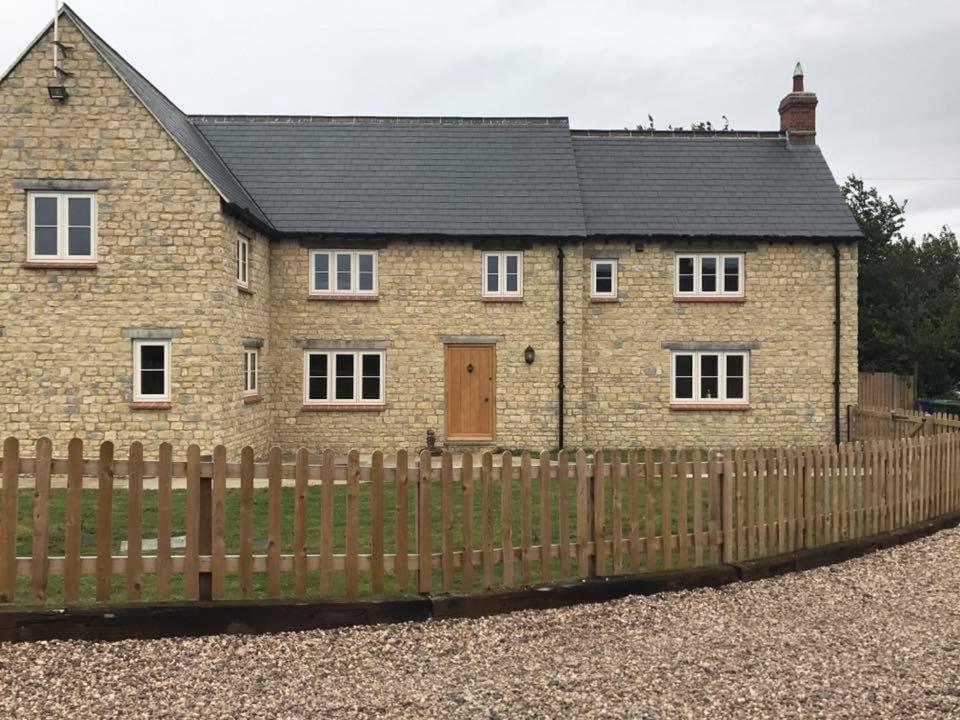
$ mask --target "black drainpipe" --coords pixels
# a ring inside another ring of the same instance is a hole
[[[564,315],[564,253],[561,240],[557,242],[558,274],[558,318],[557,322],[558,330],[558,382],[557,386],[559,395],[558,402],[558,448],[562,450],[565,446],[564,441],[564,392],[565,388],[564,377],[564,328],[565,324]]]
[[[841,369],[841,293],[840,270],[840,254],[839,243],[833,242],[834,268],[834,312],[835,316],[834,323],[834,409],[835,421],[834,425],[835,435],[835,443],[839,444],[841,439],[840,397],[841,387],[840,375]]]

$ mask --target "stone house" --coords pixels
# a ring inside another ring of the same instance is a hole
[[[441,118],[190,116],[183,113],[66,6],[0,80],[0,433],[28,441],[47,434],[61,452],[68,438],[144,442],[149,453],[159,442],[293,447],[422,448],[428,428],[448,447],[515,447],[769,444],[832,441],[857,390],[857,226],[815,141],[816,95],[805,91],[799,66],[780,108],[780,131],[571,130],[565,118]]]

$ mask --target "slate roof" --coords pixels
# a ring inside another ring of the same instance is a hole
[[[584,236],[585,231],[575,161],[566,118],[278,118],[196,117],[194,121],[281,232],[378,233],[453,235]]]
[[[200,132],[183,112],[100,37],[68,6],[64,5],[63,11],[77,26],[80,31],[113,68],[120,77],[131,89],[210,181],[227,202],[233,204],[251,214],[260,222],[269,226],[269,221],[251,197]]]
[[[781,133],[683,133],[574,131],[573,139],[588,235],[675,236],[717,236],[791,238],[855,238],[861,234],[817,145],[789,144]]]
[[[265,227],[272,234],[333,234],[521,237],[724,237],[832,239],[861,237],[859,230],[817,145],[791,145],[781,133],[698,133],[639,131],[571,131],[566,118],[384,118],[221,116],[187,116],[66,6],[62,10],[117,72],[225,199],[228,208]]]

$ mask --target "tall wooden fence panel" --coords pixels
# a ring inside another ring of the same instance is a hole
[[[899,408],[913,410],[917,405],[916,381],[913,375],[899,375],[887,372],[860,372],[858,378],[858,406],[865,408]]]
[[[920,437],[960,431],[960,417],[943,413],[926,414],[921,412],[897,409],[867,408],[849,406],[847,418],[848,430],[848,440],[894,439]]]
[[[767,556],[873,534],[960,509],[960,420],[927,417],[928,433],[820,446],[779,448],[602,450],[532,454],[441,455],[375,452],[371,455],[298,452],[287,459],[275,448],[261,461],[246,447],[235,464],[221,445],[208,456],[192,445],[183,459],[175,459],[170,446],[162,445],[155,459],[147,459],[139,442],[122,451],[108,442],[86,452],[81,440],[71,441],[65,458],[56,457],[47,438],[26,449],[13,437],[4,441],[0,469],[0,603],[47,603],[272,597],[379,595],[416,592],[472,592],[572,578],[686,568]]]

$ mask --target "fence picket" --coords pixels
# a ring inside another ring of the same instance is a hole
[[[248,446],[241,450],[241,482],[239,502],[240,516],[239,522],[240,584],[241,595],[246,598],[251,596],[253,588],[253,502],[254,468],[254,450]]]
[[[640,519],[640,496],[638,458],[635,450],[629,450],[627,458],[628,493],[629,550],[630,570],[635,573],[640,571],[640,533],[639,529]]]
[[[694,447],[691,451],[692,474],[693,510],[693,521],[694,533],[693,537],[694,547],[694,567],[703,566],[705,537],[703,518],[704,497],[703,492],[703,468],[700,450]]]
[[[408,519],[409,507],[408,496],[409,490],[408,481],[409,460],[407,450],[401,450],[396,453],[395,486],[395,511],[396,515],[395,528],[395,578],[398,591],[403,592],[407,590],[409,581],[408,568],[409,563],[408,548]]]
[[[677,513],[676,522],[677,526],[678,548],[677,564],[680,569],[689,567],[688,538],[688,505],[687,480],[689,465],[685,458],[685,451],[679,447],[676,451],[677,506]]]
[[[305,595],[307,591],[307,513],[308,508],[307,497],[308,489],[309,455],[305,448],[299,448],[296,453],[295,466],[293,551],[294,555],[294,593],[299,596]],[[374,533],[378,524],[374,523]],[[382,531],[382,517],[380,525]]]
[[[379,594],[384,593],[384,557],[385,553],[384,502],[384,468],[383,453],[378,450],[371,455],[371,481],[370,485],[371,495],[371,563],[370,568],[371,588],[374,593]]]
[[[590,482],[586,466],[586,453],[581,449],[576,452],[577,507],[577,520],[576,524],[577,536],[577,556],[578,574],[582,577],[590,576],[590,565],[591,554],[588,545],[591,536],[590,531],[590,511],[589,504]]]
[[[128,523],[127,528],[128,547],[126,581],[126,595],[128,601],[136,601],[141,598],[142,584],[142,525],[143,475],[143,445],[139,442],[133,442],[129,450],[127,490],[128,495],[127,506]]]
[[[494,538],[493,502],[494,492],[493,463],[492,453],[486,452],[482,455],[481,468],[482,495],[481,500],[482,526],[482,538],[483,550],[482,554],[483,574],[483,588],[489,591],[494,585]]]
[[[431,514],[432,455],[428,450],[423,450],[419,456],[418,493],[418,549],[418,588],[420,593],[430,593],[432,586],[432,562],[431,541],[432,519]]]
[[[166,600],[170,597],[171,562],[172,500],[172,477],[173,455],[172,444],[164,443],[159,447],[158,460],[157,530],[156,581],[156,595],[158,600]]]
[[[332,587],[334,543],[335,485],[335,453],[330,449],[325,449],[322,456],[321,477],[321,506],[320,513],[321,535],[321,552],[319,578],[319,585],[320,593],[324,595],[330,595]]]
[[[41,603],[46,601],[47,593],[49,527],[50,485],[53,455],[52,441],[46,437],[37,440],[35,454],[35,484],[33,508],[33,530],[31,564],[31,590],[33,599]]]
[[[184,590],[187,600],[197,600],[199,596],[199,543],[200,521],[200,460],[201,452],[199,446],[193,444],[188,447],[187,457],[186,482],[187,486],[186,499],[186,547],[184,563]]]
[[[571,551],[569,521],[570,517],[570,511],[568,506],[569,490],[569,464],[567,451],[562,449],[558,451],[557,466],[558,521],[559,555],[560,553],[559,568],[561,577],[568,577],[570,573],[570,561]]]
[[[605,522],[605,478],[608,467],[604,461],[604,450],[594,450],[590,502],[593,511],[591,524],[594,552],[591,561],[591,575],[607,575],[607,560]]]
[[[513,523],[512,503],[513,485],[512,455],[508,452],[504,452],[501,457],[501,472],[500,476],[501,498],[501,540],[503,564],[503,583],[507,588],[513,584],[514,568]]]
[[[671,451],[667,448],[663,448],[661,452],[661,532],[662,566],[665,571],[673,568],[672,539],[672,481],[672,464]]]
[[[727,449],[718,460],[721,464],[722,473],[720,477],[721,503],[720,517],[722,524],[722,562],[727,563],[733,562],[737,556],[738,539],[736,535],[734,519],[734,512],[736,492],[735,452],[731,449]]]
[[[551,477],[551,464],[549,452],[544,451],[540,453],[539,464],[540,518],[540,577],[542,582],[547,582],[552,578],[551,566],[552,544],[553,533],[552,528]]]
[[[721,455],[717,450],[712,449],[707,452],[706,460],[708,476],[707,508],[708,526],[708,559],[711,564],[717,563],[720,559],[719,550],[720,546],[721,518],[721,500],[720,472],[722,465]]]
[[[275,446],[270,449],[268,457],[268,520],[267,565],[267,592],[269,596],[274,597],[280,594],[281,586],[280,569],[281,541],[281,524],[282,520],[281,507],[282,485],[282,452],[280,448]]]
[[[472,592],[474,588],[474,542],[473,531],[474,509],[474,480],[473,457],[471,452],[467,451],[462,454],[461,463],[462,521],[462,542],[464,557],[461,574],[462,589],[467,592]],[[548,472],[549,470],[549,457],[548,459]]]
[[[453,581],[453,461],[452,454],[448,451],[444,451],[441,460],[441,471],[440,475],[441,493],[441,579],[443,592],[448,592],[452,589]]]
[[[359,526],[360,484],[359,450],[353,449],[348,453],[347,464],[347,482],[345,544],[345,592],[348,597],[353,597],[357,595],[359,590],[359,571],[358,566],[359,544]],[[430,566],[428,561],[428,576]]]
[[[656,501],[655,490],[655,467],[654,454],[652,449],[646,447],[645,452],[645,565],[647,570],[654,570],[656,566],[656,550],[657,546],[655,506]]]
[[[621,456],[619,450],[612,450],[610,466],[611,510],[610,516],[612,544],[611,550],[612,568],[613,574],[618,574],[622,572],[623,563],[622,556],[623,547],[622,542],[622,473]]]
[[[212,592],[214,598],[221,598],[225,595],[226,585],[226,479],[227,471],[226,467],[227,451],[223,445],[219,445],[214,448],[213,457],[214,461],[211,494],[212,512],[211,539],[212,545],[211,572]]]
[[[737,560],[746,560],[749,556],[747,510],[747,489],[749,474],[746,458],[746,452],[741,449],[736,449],[734,457],[734,471],[736,479],[736,510],[735,525],[737,556]]]
[[[531,568],[532,540],[532,485],[530,459],[529,452],[523,450],[520,463],[521,515],[521,577],[524,585],[529,585],[532,580]]]
[[[96,545],[96,598],[99,603],[110,599],[113,573],[112,562],[113,528],[112,518],[113,510],[113,494],[114,474],[113,470],[114,448],[112,441],[104,441],[100,447],[98,465]]]

